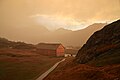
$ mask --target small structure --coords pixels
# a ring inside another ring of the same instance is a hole
[[[49,56],[64,56],[65,51],[65,47],[61,44],[56,44],[44,43],[40,43],[35,47],[37,47],[37,51],[41,54]]]
[[[75,57],[78,51],[77,49],[66,49],[65,51],[65,55],[63,56],[68,57],[72,57],[70,56]]]
[[[76,57],[76,54],[65,53],[64,57]]]
[[[65,53],[64,57],[68,57],[73,56],[71,54],[67,54]]]

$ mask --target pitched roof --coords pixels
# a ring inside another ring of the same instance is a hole
[[[56,44],[44,43],[39,43],[38,45],[37,43],[37,48],[42,49],[48,49],[55,50],[61,45],[63,44],[57,43],[58,44],[54,43]]]

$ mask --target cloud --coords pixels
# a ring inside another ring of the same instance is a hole
[[[75,30],[80,29],[84,27],[89,24],[91,24],[95,22],[106,22],[115,20],[120,18],[120,0],[0,0],[0,26],[18,26],[22,27],[24,25],[31,25],[31,24],[33,20],[38,23],[36,24],[41,24],[45,26],[51,30],[56,29],[61,27],[63,28]],[[29,19],[30,18],[32,19]]]
[[[76,30],[81,29],[85,27],[85,23],[84,22],[80,22],[80,21],[71,17],[67,17],[66,15],[66,17],[59,15],[45,15],[38,14],[30,16],[30,17],[34,19],[38,24],[46,26],[49,30],[56,30],[54,29],[62,28],[72,30]]]
[[[119,0],[75,0],[77,1],[71,0],[48,0],[50,1],[44,0],[36,0],[37,3],[33,2],[37,5],[36,6],[35,8],[37,13],[32,15],[36,21],[40,24],[40,23],[46,26],[50,29],[55,29],[61,27],[65,27],[63,28],[75,30],[80,29],[86,26],[95,22],[107,22],[115,20],[120,18],[120,5]]]

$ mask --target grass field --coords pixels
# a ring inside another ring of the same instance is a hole
[[[61,58],[53,57],[44,56],[33,53],[33,54],[26,51],[24,51],[23,52],[21,51],[18,51],[18,54],[15,49],[15,51],[13,50],[14,51],[9,50],[9,51],[2,50],[2,52],[0,49],[0,80],[34,80],[47,70],[53,65],[60,60],[61,60]],[[23,55],[24,52],[26,53],[27,53],[29,54],[24,55],[26,54]],[[16,51],[16,55],[15,53]],[[19,53],[21,53],[23,54],[21,54]]]

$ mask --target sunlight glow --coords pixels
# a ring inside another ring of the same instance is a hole
[[[38,14],[30,16],[30,17],[34,19],[38,24],[43,25],[49,29],[50,30],[55,30],[59,28],[65,28],[63,29],[74,30],[72,31],[82,29],[86,27],[84,26],[86,26],[84,22],[80,22],[80,21],[71,17],[65,17],[58,15],[43,15]]]

